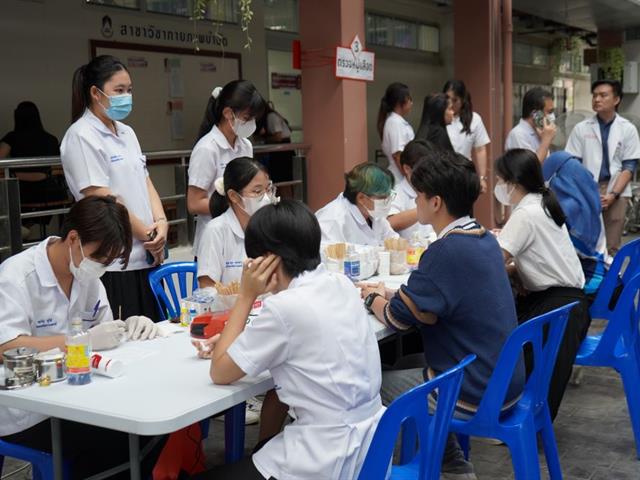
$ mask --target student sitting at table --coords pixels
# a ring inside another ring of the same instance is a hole
[[[205,227],[197,252],[198,281],[200,288],[213,287],[217,283],[227,284],[241,279],[243,261],[246,257],[244,242],[244,232],[251,216],[261,207],[275,202],[275,188],[271,182],[264,166],[251,158],[241,157],[228,162],[223,176],[215,181],[215,190],[210,198],[209,207],[212,219]]]
[[[498,241],[502,249],[507,268],[517,286],[518,294],[516,300],[518,319],[520,323],[575,301],[581,302],[572,309],[555,365],[549,389],[548,401],[552,420],[556,416],[567,384],[569,380],[577,351],[585,337],[591,321],[584,289],[585,279],[580,261],[572,243],[565,222],[565,215],[555,195],[545,184],[541,166],[535,153],[525,149],[512,149],[496,160],[495,166],[498,182],[495,187],[495,196],[503,204],[513,208],[511,216],[498,235]],[[526,355],[527,367],[531,358]]]
[[[402,170],[403,179],[397,187],[397,193],[391,204],[390,213],[387,218],[392,228],[403,238],[411,240],[413,235],[417,233],[422,238],[429,238],[434,229],[429,225],[421,225],[418,221],[417,215],[416,198],[417,194],[410,182],[412,171],[415,165],[421,158],[427,154],[438,150],[434,145],[427,141],[418,139],[408,143],[400,155],[400,163]]]
[[[363,163],[355,167],[345,175],[345,190],[334,200],[322,208],[316,213],[322,232],[322,243],[340,243],[344,242],[356,244],[377,246],[383,244],[385,239],[398,237],[389,224],[387,218],[395,194],[392,190],[394,183],[393,175],[389,171],[371,163]]]
[[[422,255],[417,269],[410,274],[407,284],[396,291],[386,289],[383,283],[375,285],[363,284],[362,293],[367,308],[383,323],[394,330],[403,331],[416,326],[421,333],[424,346],[424,360],[411,369],[383,371],[382,400],[387,404],[402,393],[450,368],[470,353],[477,354],[477,360],[467,368],[455,414],[462,417],[472,415],[476,411],[491,376],[504,342],[517,325],[515,308],[508,278],[503,265],[502,253],[495,237],[468,215],[480,192],[480,182],[473,166],[468,160],[447,152],[430,152],[414,168],[410,181],[417,192],[417,213],[420,224],[432,224],[439,238]],[[465,460],[454,435],[450,434],[443,459],[442,479],[475,479],[473,465]],[[520,365],[514,372],[504,408],[508,408],[518,400],[524,386],[524,367]],[[402,359],[398,363],[407,366],[408,362]]]
[[[261,207],[275,202],[275,188],[271,182],[265,168],[259,162],[247,157],[241,157],[233,160],[227,164],[223,176],[215,181],[215,190],[210,199],[210,211],[212,220],[205,226],[197,251],[197,275],[200,288],[213,287],[217,283],[228,284],[241,279],[243,261],[246,257],[244,242],[244,232],[251,216]],[[259,422],[262,401],[252,396],[246,403],[245,424],[249,425]]]
[[[236,478],[245,480],[269,478],[324,479],[353,479],[357,477],[383,409],[379,393],[381,381],[379,352],[372,324],[360,300],[358,290],[345,276],[328,272],[320,262],[320,227],[312,212],[300,202],[283,199],[279,204],[263,207],[251,218],[245,232],[245,243],[248,259],[244,265],[239,296],[230,318],[214,348],[211,363],[211,378],[217,384],[229,384],[249,375],[254,376],[268,370],[273,377],[279,399],[288,406],[295,421],[263,445],[251,458],[238,463],[215,468],[198,478]],[[274,294],[265,299],[262,311],[247,326],[246,321],[256,297],[268,292]]]
[[[118,346],[128,330],[130,338],[154,338],[158,332],[157,326],[144,317],[131,317],[125,322],[114,320],[100,277],[111,263],[121,259],[126,268],[132,246],[131,225],[127,209],[110,196],[88,196],[74,204],[65,218],[61,238],[49,237],[39,244],[8,259],[0,265],[0,353],[18,347],[29,347],[41,351],[65,347],[65,338],[71,318],[80,317],[89,332],[93,350],[111,349]],[[84,478],[128,461],[128,435],[124,433],[69,421],[62,421],[63,456],[71,465],[71,478]],[[11,408],[0,407],[0,438],[5,441],[51,453],[50,423],[47,416]],[[143,465],[149,473],[164,442],[159,442]],[[144,444],[152,439],[142,437]]]

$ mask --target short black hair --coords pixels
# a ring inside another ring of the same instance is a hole
[[[523,99],[522,108],[522,118],[526,119],[530,117],[534,111],[540,110],[540,111],[544,109],[546,99],[553,99],[552,93],[540,87],[534,87],[526,92]]]
[[[320,254],[321,230],[317,219],[307,206],[296,200],[283,199],[280,203],[265,206],[259,209],[250,219],[245,232],[245,250],[248,258],[255,258],[272,253],[282,258],[283,269],[292,279],[306,271],[311,271],[317,268],[321,261]]]
[[[622,99],[623,95],[622,85],[620,81],[613,79],[602,79],[596,81],[592,83],[591,88],[591,93],[593,93],[596,88],[603,85],[607,85],[611,86],[614,95]]]
[[[433,143],[423,139],[414,139],[405,146],[400,156],[400,165],[407,165],[412,168],[413,168],[420,158],[421,158],[427,154],[438,149]]]
[[[473,206],[480,193],[480,181],[472,162],[462,155],[447,151],[442,151],[428,153],[415,165],[410,181],[417,192],[424,193],[429,199],[436,195],[441,197],[450,215],[460,218],[471,214]]]
[[[71,230],[77,231],[81,242],[85,244],[95,242],[99,244],[98,249],[91,256],[97,260],[101,260],[104,265],[110,265],[115,259],[121,259],[123,263],[123,271],[127,266],[132,247],[132,230],[128,210],[123,204],[117,202],[115,196],[87,196],[74,204],[66,215],[63,223],[61,235],[65,240]]]

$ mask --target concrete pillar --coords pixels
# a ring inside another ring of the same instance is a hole
[[[453,2],[454,14],[454,76],[464,81],[471,94],[474,110],[480,114],[491,139],[488,151],[488,166],[489,188],[487,193],[482,195],[476,204],[474,214],[485,227],[494,227],[496,218],[500,219],[502,211],[496,204],[493,194],[493,161],[502,153],[506,134],[511,129],[511,99],[512,91],[511,68],[511,3],[507,0],[457,0]]]
[[[349,46],[356,33],[363,43],[365,39],[364,20],[364,0],[325,0],[321,1],[303,1],[299,3],[300,36],[302,55],[302,102],[303,110],[304,142],[312,145],[308,157],[308,201],[311,208],[315,211],[334,198],[344,187],[344,173],[357,164],[367,160],[367,127],[366,84],[360,81],[335,79],[335,47],[339,45]]]

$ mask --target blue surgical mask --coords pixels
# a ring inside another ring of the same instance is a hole
[[[109,96],[101,90],[97,89],[109,99],[110,105],[108,108],[103,106],[106,114],[111,120],[117,121],[125,119],[130,113],[132,109],[132,94],[127,94],[115,95]]]

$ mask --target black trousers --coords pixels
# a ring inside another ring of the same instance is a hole
[[[72,479],[83,479],[114,467],[129,461],[128,437],[126,433],[106,429],[85,424],[61,420],[61,431],[64,460],[70,464]],[[51,453],[51,429],[50,420],[45,420],[23,431],[1,438],[8,442]],[[144,458],[141,465],[141,472],[144,479],[149,477],[166,441],[165,435],[151,450]],[[115,479],[130,479],[130,470],[126,470],[109,478]],[[140,449],[144,448],[154,437],[140,436]]]
[[[157,306],[156,300],[149,283],[148,276],[152,269],[146,269],[131,271],[120,271],[106,272],[101,279],[106,291],[107,296],[115,319],[118,318],[120,308],[123,320],[133,315],[143,315],[155,321],[161,320]]]
[[[247,456],[238,462],[231,464],[226,464],[220,465],[190,478],[197,480],[223,480],[227,479],[232,480],[266,480],[255,466],[252,460],[252,456]],[[272,436],[259,442],[253,449],[252,454],[258,451],[274,437]],[[268,480],[277,480],[274,476]]]
[[[589,310],[589,303],[583,291],[575,288],[553,287],[540,292],[532,292],[525,296],[518,297],[516,302],[518,318],[520,325],[528,320],[575,301],[581,302],[572,309],[558,354],[551,380],[548,397],[548,402],[552,419],[555,419],[571,374],[574,361],[578,350],[588,331],[591,321]],[[524,349],[527,377],[533,368],[533,356],[530,348]]]

